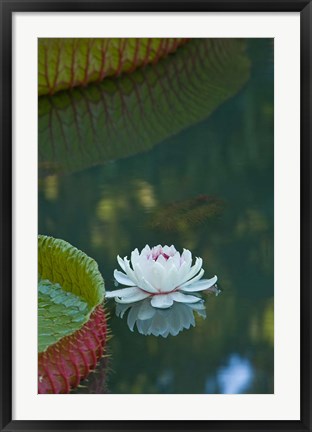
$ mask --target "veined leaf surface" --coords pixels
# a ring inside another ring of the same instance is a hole
[[[38,267],[39,274],[38,291],[38,352],[42,352],[65,336],[72,334],[81,328],[89,319],[96,306],[103,302],[104,296],[104,282],[96,262],[85,254],[64,241],[45,236],[39,236]]]
[[[63,92],[51,97],[42,97],[39,101],[39,174],[66,173],[83,169],[96,164],[102,164],[110,160],[129,156],[149,149],[166,138],[207,117],[226,100],[237,93],[248,79],[250,63],[245,51],[245,41],[238,39],[197,39],[189,42],[178,50],[174,56],[170,56],[153,66],[148,66],[133,73],[114,80],[107,79],[98,85],[92,85],[85,89],[78,89],[71,92]]]
[[[63,337],[67,336],[80,329],[83,324],[89,320],[91,309],[89,305],[79,297],[69,292],[64,291],[59,284],[53,284],[47,280],[40,280],[38,288],[38,316],[39,338],[38,352],[43,352],[52,344],[56,343]]]
[[[91,82],[100,81],[109,76],[118,76],[124,72],[132,72],[138,67],[158,60],[168,54],[175,51],[179,45],[183,44],[187,40],[182,38],[38,38],[38,95],[53,94],[60,90],[73,88],[80,85],[85,86]]]

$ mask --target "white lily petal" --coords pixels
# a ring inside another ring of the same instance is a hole
[[[174,301],[178,302],[185,303],[193,303],[197,302],[201,300],[201,298],[194,296],[186,294],[177,291],[169,294]]]
[[[154,260],[154,257],[159,255],[161,253],[162,247],[161,245],[158,245],[156,246],[151,249],[151,253],[153,257]]]
[[[173,303],[173,299],[171,298],[171,294],[165,294],[163,295],[156,295],[152,297],[151,301],[151,305],[156,308],[169,308]]]
[[[179,269],[178,268],[179,274],[179,280],[177,286],[181,283],[183,283],[179,281],[184,281],[186,277],[190,270],[190,265],[188,263],[184,262],[182,262],[182,263]]]
[[[138,292],[134,293],[131,295],[124,296],[120,298],[119,297],[119,296],[115,298],[115,300],[117,303],[126,304],[137,302],[142,300],[145,299],[151,295],[141,290],[138,290]]]
[[[147,245],[142,249],[141,254],[142,255],[149,254],[151,251],[151,247],[150,249],[149,245]]]
[[[165,257],[163,255],[159,255],[158,259],[157,257],[157,262],[165,268],[167,267],[166,265],[167,261]]]
[[[137,262],[133,267],[135,276],[138,281],[139,282],[140,282],[143,276],[142,270],[140,265]]]
[[[202,259],[200,258],[196,258],[196,260],[194,266],[192,266],[190,270],[184,278],[183,280],[180,280],[180,285],[186,282],[193,277],[198,273],[202,266]]]
[[[160,289],[163,281],[166,276],[166,272],[164,267],[156,261],[157,262],[154,261],[148,272],[149,273],[145,272],[144,277],[147,280],[151,283],[151,285],[157,289]]]
[[[178,270],[172,262],[172,265],[170,269],[166,272],[165,276],[162,281],[161,290],[161,292],[167,293],[172,291],[177,288],[178,284],[179,276]]]
[[[123,259],[118,255],[117,258],[118,263],[122,269],[124,272],[125,270],[125,264]]]
[[[136,283],[136,285],[138,284],[138,280],[137,279],[134,271],[131,267],[130,265],[130,261],[129,261],[126,256],[124,259],[125,270],[128,277]]]
[[[193,278],[189,280],[183,284],[179,286],[179,289],[184,289],[184,287],[185,287],[196,282],[200,279],[201,279],[204,273],[204,271],[202,268],[199,273]]]
[[[141,282],[142,288],[143,290],[148,292],[149,293],[154,294],[158,294],[159,292],[149,281],[144,278],[142,278],[140,284]]]
[[[138,260],[140,256],[140,254],[137,248],[136,249],[132,251],[131,256],[131,262],[133,266]]]
[[[144,276],[141,266],[138,264],[136,264],[134,269],[136,278],[138,282],[138,286],[139,286],[145,291],[152,293],[157,293],[159,292]]]
[[[166,245],[162,248],[163,250],[163,252],[168,255],[171,255],[172,252],[170,247]]]
[[[121,272],[117,270],[114,271],[114,276],[118,283],[123,284],[121,285],[136,286],[137,284],[137,283],[130,279],[128,276]]]
[[[130,288],[125,288],[112,291],[106,291],[105,296],[107,297],[105,298],[124,297],[130,296],[140,291],[142,291],[137,287],[128,287]]]
[[[182,291],[189,292],[194,292],[206,290],[210,288],[216,284],[218,278],[217,277],[217,276],[212,277],[214,278],[208,279],[204,279],[186,286],[182,287],[183,286],[180,287]]]
[[[182,260],[191,265],[192,261],[192,254],[188,249],[184,249],[182,254],[181,256]]]
[[[173,255],[177,252],[177,251],[174,246],[175,245],[171,245],[169,249],[170,249],[170,254]]]
[[[179,252],[176,252],[170,259],[170,261],[174,263],[175,267],[179,269],[181,265],[181,257]]]

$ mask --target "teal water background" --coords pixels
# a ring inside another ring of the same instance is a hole
[[[141,73],[84,90],[42,99],[39,105],[39,233],[66,240],[95,259],[104,278],[107,290],[115,289],[113,271],[117,267],[116,254],[129,257],[132,250],[146,245],[173,244],[179,250],[187,248],[204,260],[205,277],[218,276],[222,294],[218,297],[206,296],[207,318],[196,317],[196,326],[173,337],[144,336],[130,331],[125,320],[115,316],[113,299],[106,304],[111,316],[109,324],[113,336],[108,345],[110,359],[101,363],[98,373],[91,378],[82,392],[139,393],[273,393],[274,369],[274,283],[273,227],[274,215],[274,108],[273,91],[274,69],[273,40],[259,39],[218,45],[208,62],[205,41],[192,41],[157,65],[149,66]],[[202,196],[219,204],[217,211],[207,205],[203,211]],[[190,216],[189,207],[195,210]]]

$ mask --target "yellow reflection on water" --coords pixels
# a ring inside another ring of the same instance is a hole
[[[263,309],[261,315],[255,315],[252,319],[250,325],[250,335],[252,340],[256,343],[262,341],[268,344],[273,347],[274,345],[274,302],[273,297],[265,304]]]
[[[125,211],[129,209],[129,204],[127,201],[127,197],[122,195],[117,196],[112,196],[103,198],[98,202],[96,210],[96,214],[99,220],[106,222],[110,222],[115,221],[121,211]]]
[[[262,327],[263,325],[263,336],[266,341],[273,347],[274,345],[274,309],[273,298],[268,304],[265,309],[264,311],[263,320]]]
[[[56,175],[50,175],[52,176],[48,176],[42,181],[42,186],[44,193],[45,198],[49,201],[56,201],[58,197],[59,187],[58,176]]]
[[[143,180],[137,180],[135,183],[136,190],[136,194],[138,201],[144,209],[148,211],[156,207],[158,203],[155,194],[153,186],[147,182]]]
[[[98,202],[96,213],[98,218],[103,221],[109,221],[113,218],[115,214],[116,206],[114,200],[110,198],[103,198]]]
[[[243,236],[249,233],[255,233],[264,232],[268,230],[269,226],[267,219],[260,211],[253,209],[248,209],[245,214],[238,222],[236,227],[236,231],[239,236]]]

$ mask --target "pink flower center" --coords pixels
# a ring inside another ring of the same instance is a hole
[[[164,252],[162,248],[157,248],[159,249],[152,249],[151,253],[152,254],[148,256],[148,259],[153,259],[151,260],[157,261],[157,259],[161,256],[165,258],[167,260],[169,259],[171,255],[168,255],[168,254]]]

